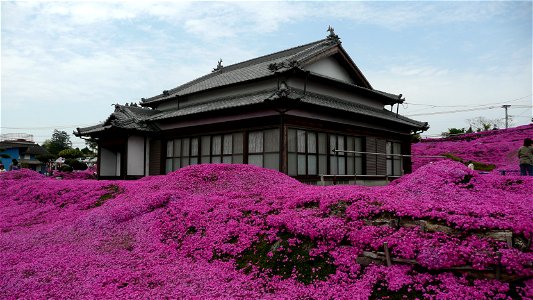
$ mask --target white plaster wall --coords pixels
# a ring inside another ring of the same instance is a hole
[[[121,163],[120,162],[117,158],[117,154],[113,152],[104,147],[100,148],[100,162],[99,160],[100,166],[99,165],[100,172],[100,176],[116,176],[117,174],[117,170],[120,170],[120,168],[117,169],[117,164]]]
[[[338,63],[336,59],[331,56],[320,60],[306,67],[306,70],[332,78],[350,83],[354,83],[349,74],[347,70]]]
[[[145,144],[144,137],[140,136],[131,136],[128,138],[127,153],[127,175],[140,175],[140,176],[144,175],[145,155]]]

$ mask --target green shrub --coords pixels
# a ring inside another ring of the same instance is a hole
[[[88,165],[82,162],[77,161],[79,160],[74,159],[70,158],[72,159],[66,159],[65,163],[73,168],[73,170],[86,170]]]
[[[73,170],[73,168],[67,164],[63,164],[60,169],[61,172],[72,172]]]

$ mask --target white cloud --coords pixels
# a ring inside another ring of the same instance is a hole
[[[2,123],[25,122],[24,118],[12,117],[6,111],[13,112],[34,106],[42,112],[59,105],[67,114],[77,115],[81,124],[103,120],[112,110],[110,103],[136,101],[142,97],[149,97],[210,72],[220,57],[227,65],[266,54],[262,38],[278,32],[280,38],[293,31],[292,25],[324,23],[322,32],[316,34],[323,38],[327,25],[344,24],[336,31],[356,34],[359,25],[375,25],[389,30],[424,25],[482,22],[506,12],[516,4],[505,2],[446,3],[408,2],[230,2],[103,2],[2,2]],[[423,103],[477,103],[521,97],[531,91],[531,44],[528,48],[518,48],[506,55],[509,64],[503,64],[500,51],[484,49],[475,59],[488,67],[482,71],[469,70],[465,72],[456,66],[439,65],[429,59],[390,50],[387,58],[374,57],[382,69],[363,69],[374,88],[406,95],[408,101]],[[466,43],[461,46],[470,51],[476,51],[476,43]],[[91,113],[75,114],[79,109],[87,109]],[[424,42],[435,43],[435,37],[430,37]],[[522,7],[531,11],[531,2]],[[518,13],[510,15],[517,18],[524,17]],[[58,120],[46,118],[53,124]],[[282,48],[272,46],[274,51]]]

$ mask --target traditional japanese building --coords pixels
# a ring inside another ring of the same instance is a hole
[[[115,110],[105,122],[95,126],[77,129],[76,136],[94,138],[99,144],[98,172],[99,178],[135,178],[148,175],[163,174],[192,164],[209,163],[239,163],[252,164],[280,171],[305,182],[317,182],[321,179],[351,181],[387,180],[411,171],[410,148],[412,134],[426,130],[429,125],[399,115],[395,107],[403,102],[402,96],[374,89],[341,45],[340,39],[330,27],[327,38],[314,42],[228,66],[223,66],[222,61],[208,74],[150,98],[142,98],[139,105],[115,105]],[[342,149],[349,152],[334,152]]]

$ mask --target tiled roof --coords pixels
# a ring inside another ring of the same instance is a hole
[[[385,109],[380,109],[356,103],[349,102],[341,99],[319,94],[308,92],[303,96],[303,91],[297,91],[298,94],[302,95],[300,99],[301,102],[330,108],[354,113],[371,117],[390,121],[414,127],[419,129],[423,129],[427,127],[427,123],[414,120],[394,113]]]
[[[297,66],[302,63],[307,59],[320,54],[338,45],[338,43],[328,39],[324,39],[315,42],[293,48],[228,66],[170,90],[166,93],[150,98],[142,100],[143,104],[148,104],[167,99],[197,92],[236,83],[265,77],[273,75],[272,64],[276,64],[276,69],[288,69]]]
[[[32,142],[21,142],[2,141],[4,142],[0,142],[0,148],[6,149],[15,148],[26,148],[25,153],[28,154],[38,155],[43,154],[48,154],[49,152],[43,147],[39,145]]]
[[[269,89],[235,96],[218,98],[208,102],[171,111],[162,112],[153,116],[148,119],[150,121],[155,121],[200,113],[244,106],[261,103],[277,91],[273,89]]]
[[[294,89],[287,89],[288,94],[287,98],[300,101],[304,103],[345,111],[399,123],[421,129],[428,125],[423,122],[419,122],[396,114],[385,109],[380,109],[360,104],[350,102],[337,98],[310,92],[306,92],[304,97],[304,90]],[[261,103],[268,99],[274,100],[277,90],[271,89],[229,97],[218,98],[206,103],[166,112],[162,112],[147,119],[149,121],[156,121],[200,113],[225,109],[238,107]]]
[[[133,106],[127,106],[115,104],[115,110],[104,123],[93,126],[83,128],[79,128],[73,133],[77,136],[85,136],[104,131],[111,128],[129,129],[144,132],[152,132],[160,130],[157,126],[146,121],[149,117],[159,113],[159,111]]]

